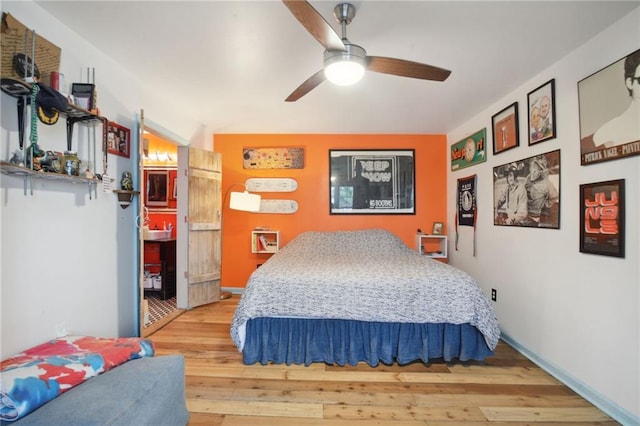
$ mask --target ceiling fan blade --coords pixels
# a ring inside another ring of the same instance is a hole
[[[452,71],[433,66],[415,62],[400,59],[374,56],[367,56],[367,68],[369,71],[406,77],[429,80],[440,81],[446,80]]]
[[[314,38],[324,46],[326,50],[346,50],[341,38],[327,22],[307,1],[293,0],[282,0],[286,6],[296,18]]]
[[[294,102],[301,98],[324,81],[325,77],[324,70],[320,70],[314,74],[304,82],[289,95],[285,100],[287,102]]]

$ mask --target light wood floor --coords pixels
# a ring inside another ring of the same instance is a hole
[[[159,355],[179,353],[185,355],[187,406],[191,414],[189,425],[226,426],[248,425],[305,426],[358,426],[362,425],[391,426],[429,425],[434,426],[477,425],[613,425],[617,423],[501,341],[494,356],[484,362],[467,365],[442,363],[383,366],[372,368],[365,364],[352,367],[341,367],[316,364],[309,367],[274,365],[244,365],[229,335],[230,322],[239,298],[235,294],[233,298],[187,311],[150,337]]]

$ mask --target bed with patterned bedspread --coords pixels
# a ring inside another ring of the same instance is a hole
[[[243,363],[309,364],[316,362],[343,365],[364,361],[371,365],[398,363],[402,364],[420,360],[426,363],[434,359],[482,360],[492,355],[500,335],[497,319],[489,300],[471,276],[456,268],[421,255],[408,247],[395,235],[383,229],[370,229],[357,231],[305,232],[297,236],[251,275],[233,318],[230,332],[234,343],[243,354]]]

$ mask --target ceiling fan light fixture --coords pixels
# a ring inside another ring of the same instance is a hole
[[[354,45],[345,43],[346,51],[325,51],[324,56],[324,69],[325,77],[331,82],[337,85],[346,86],[354,84],[361,80],[365,71],[365,64],[366,52],[361,47]]]

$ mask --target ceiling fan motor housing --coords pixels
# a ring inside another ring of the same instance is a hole
[[[324,53],[324,71],[327,79],[338,85],[349,85],[361,79],[366,68],[366,52],[362,47],[349,43],[345,43],[346,51],[336,50],[326,50]]]

